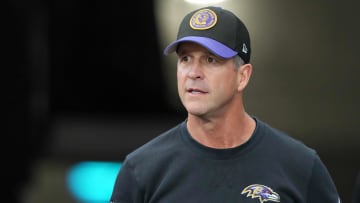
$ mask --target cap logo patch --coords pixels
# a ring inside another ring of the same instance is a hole
[[[214,26],[217,22],[217,16],[215,12],[209,9],[203,9],[194,13],[190,19],[190,27],[195,30],[204,30],[209,29]]]
[[[247,47],[245,43],[243,43],[243,45],[242,52],[246,54],[248,53],[248,51]]]

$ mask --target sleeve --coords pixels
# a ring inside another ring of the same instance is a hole
[[[312,174],[308,187],[307,203],[317,203],[321,202],[332,203],[341,203],[341,201],[338,192],[334,183],[327,169],[319,157],[317,156],[313,167]]]
[[[142,200],[142,196],[140,190],[133,168],[129,162],[130,161],[125,161],[118,174],[116,178],[112,193],[110,200],[110,203],[132,203],[143,202]]]

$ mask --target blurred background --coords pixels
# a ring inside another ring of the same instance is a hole
[[[57,0],[44,2],[39,0],[8,0],[4,10],[2,43],[4,48],[3,66],[4,72],[5,102],[2,107],[6,113],[5,134],[2,138],[3,154],[9,157],[2,167],[6,190],[4,194],[15,203],[85,203],[106,202],[116,173],[121,167],[121,163],[126,154],[157,135],[185,119],[185,112],[178,100],[176,86],[176,62],[174,56],[163,56],[162,51],[167,44],[176,38],[177,28],[183,16],[191,10],[209,4],[196,4],[182,0],[108,1]],[[245,22],[251,35],[253,75],[245,97],[248,112],[299,139],[317,150],[332,176],[344,203],[350,202],[356,177],[360,170],[360,90],[360,62],[359,57],[360,37],[360,3],[356,1],[293,1],[227,0],[213,3],[233,11]]]

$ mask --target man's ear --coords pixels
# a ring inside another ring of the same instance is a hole
[[[243,91],[246,87],[251,77],[252,71],[252,65],[250,64],[243,64],[245,65],[241,65],[238,70],[238,91]]]

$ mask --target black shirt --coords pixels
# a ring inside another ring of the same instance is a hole
[[[237,147],[229,149],[215,149],[204,146],[193,139],[186,128],[186,120],[173,128],[155,138],[134,151],[127,156],[120,170],[116,180],[110,202],[115,203],[234,203],[269,203],[273,202],[292,203],[340,203],[336,188],[328,171],[315,151],[299,141],[255,118],[257,125],[252,137],[245,143]]]

